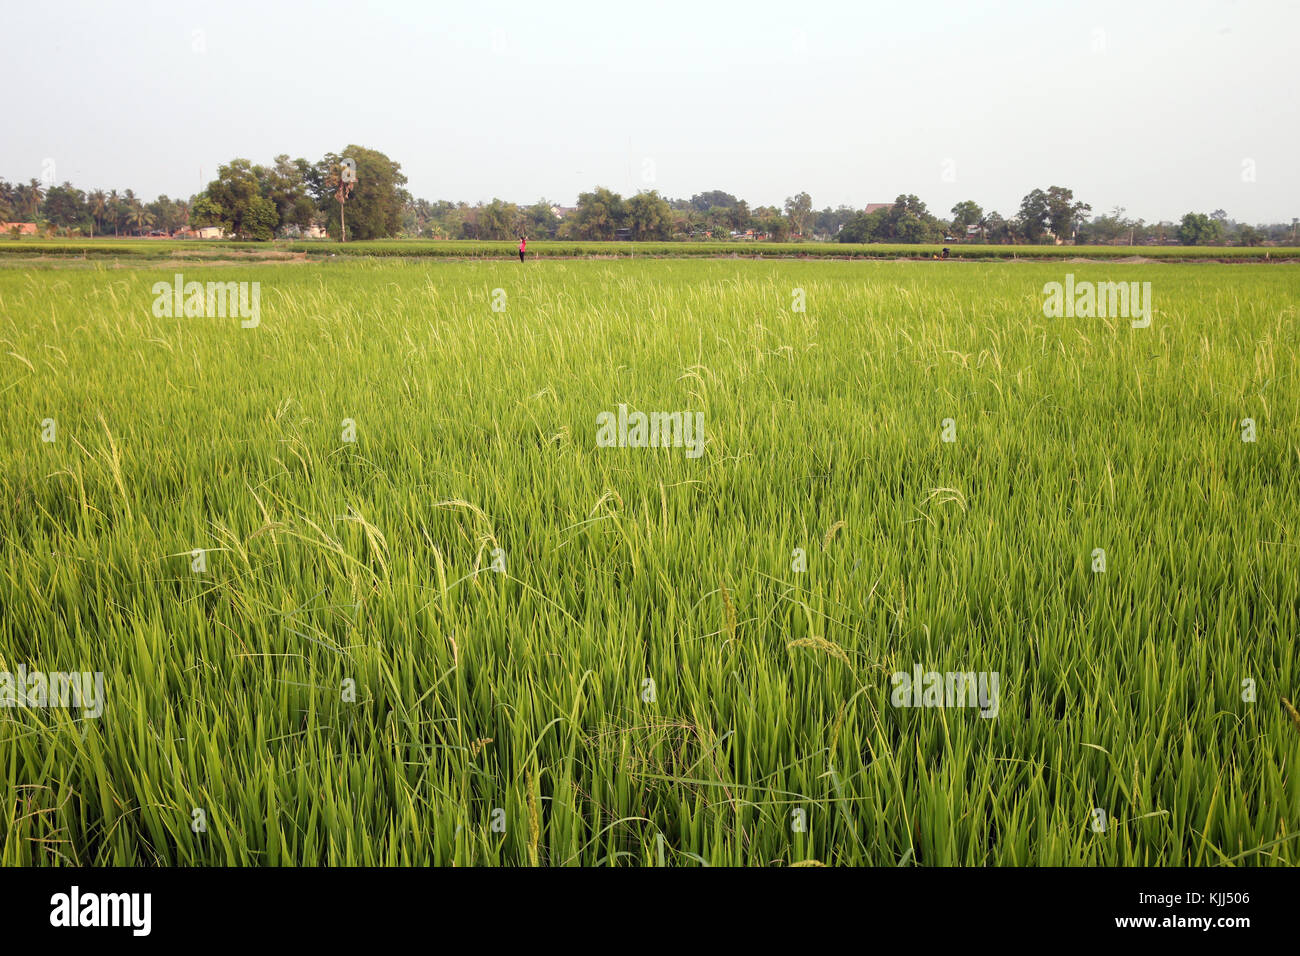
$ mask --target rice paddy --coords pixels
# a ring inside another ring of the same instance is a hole
[[[1300,860],[1300,652],[1299,276],[1294,265],[645,260],[417,261],[341,256],[326,263],[0,267],[0,671],[102,673],[102,711],[29,702],[0,708],[0,863],[7,865],[1296,865]],[[1152,283],[1150,326],[1121,317],[1046,318],[1043,287],[1068,273],[1078,280]],[[184,281],[260,283],[259,317],[158,315],[154,287]],[[598,442],[598,416],[701,414],[699,455],[682,443]],[[992,675],[980,691],[930,694],[931,675]]]
[[[1296,246],[1058,245],[950,243],[944,244],[735,241],[672,241],[648,242],[529,240],[531,253],[546,258],[712,258],[719,257],[836,259],[939,259],[946,246],[953,257],[968,260],[1067,260],[1071,259],[1189,261],[1289,262],[1300,258]],[[0,260],[67,259],[146,261],[171,260],[326,259],[333,257],[466,259],[485,258],[515,259],[517,241],[393,239],[343,242],[315,240],[261,242],[229,240],[120,239],[103,237],[92,239],[0,239]]]

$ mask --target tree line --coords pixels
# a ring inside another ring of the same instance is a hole
[[[200,194],[181,200],[162,195],[149,203],[128,189],[83,191],[68,183],[45,186],[36,179],[14,185],[0,178],[0,222],[36,222],[45,233],[68,235],[170,235],[186,227],[217,226],[225,234],[250,241],[300,237],[320,228],[333,239],[373,239],[395,237],[504,240],[523,234],[535,239],[664,241],[678,239],[832,240],[851,243],[936,243],[962,241],[1025,243],[1072,241],[1082,244],[1125,244],[1178,243],[1188,245],[1295,243],[1297,222],[1253,225],[1232,221],[1222,209],[1209,214],[1188,212],[1179,223],[1126,218],[1123,207],[1097,216],[1066,187],[1035,188],[1025,195],[1017,212],[1008,218],[969,199],[955,204],[947,218],[933,214],[917,196],[908,193],[864,210],[842,205],[816,210],[807,191],[787,198],[782,206],[755,206],[723,190],[711,190],[683,199],[668,199],[652,188],[627,197],[601,186],[580,194],[575,207],[563,207],[544,198],[526,206],[499,199],[477,203],[412,198],[400,165],[381,152],[353,144],[314,162],[281,154],[266,166],[239,157],[218,168],[217,176]]]
[[[36,179],[14,185],[0,178],[0,222],[34,222],[53,234],[139,236],[155,233],[172,234],[185,227],[215,226],[238,239],[259,240],[298,236],[317,226],[338,238],[371,239],[391,237],[402,233],[404,212],[411,203],[399,165],[380,152],[351,144],[340,153],[329,153],[316,162],[281,154],[268,166],[237,158],[218,168],[217,177],[200,193],[185,200],[161,196],[147,203],[131,190],[86,192],[68,183],[46,186]],[[346,184],[346,203],[339,202],[340,186]]]

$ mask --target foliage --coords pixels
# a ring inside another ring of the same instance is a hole
[[[0,405],[0,640],[6,668],[103,671],[104,713],[5,708],[2,865],[793,865],[1300,865],[1300,737],[1280,699],[1296,700],[1300,593],[1300,471],[1295,466],[1300,289],[1288,267],[1105,264],[733,261],[446,262],[434,270],[352,256],[327,263],[184,269],[186,281],[260,281],[262,320],[154,318],[152,285],[171,282],[176,267],[94,262],[0,268],[6,401]],[[1039,290],[1069,270],[1081,280],[1153,281],[1155,326],[1042,317]],[[618,406],[703,413],[705,451],[596,447],[595,416]],[[893,673],[925,670],[1000,673],[999,713],[891,706]],[[104,248],[180,247],[184,244],[104,241]],[[1245,415],[1259,423],[1256,444],[1238,437]],[[509,291],[506,313],[491,310],[495,288]],[[805,290],[807,312],[792,311],[790,289]],[[39,440],[45,418],[57,421],[57,441]]]
[[[1222,240],[1222,227],[1219,221],[1204,214],[1192,213],[1188,212],[1183,218],[1177,233],[1179,242],[1190,246],[1219,244]]]
[[[363,240],[396,236],[401,226],[404,208],[410,197],[403,188],[407,182],[400,165],[381,152],[352,144],[340,154],[327,154],[318,164],[311,181],[316,184],[316,203],[323,214],[330,236],[339,237],[343,215],[334,197],[334,188],[324,187],[331,170],[337,170],[346,159],[355,164],[355,187],[346,204],[347,238]]]

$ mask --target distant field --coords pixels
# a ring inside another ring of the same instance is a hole
[[[339,243],[319,240],[259,243],[218,240],[158,240],[109,238],[89,240],[0,240],[0,259],[62,256],[96,258],[182,259],[250,258],[322,258],[339,255],[426,258],[516,258],[518,241],[422,240],[392,240]],[[734,242],[610,242],[529,241],[528,250],[533,257],[653,257],[874,258],[883,259],[939,257],[944,245]],[[947,244],[952,256],[963,259],[1119,259],[1137,257],[1167,260],[1259,260],[1300,259],[1299,247],[970,245],[957,243]]]
[[[1300,272],[1292,265],[992,263],[743,261],[547,261],[547,255],[644,254],[916,255],[918,247],[535,244],[536,261],[265,263],[0,268],[0,667],[104,673],[104,713],[32,708],[0,710],[1,864],[961,864],[1300,865],[1300,681]],[[1042,288],[1070,272],[1077,280],[1151,282],[1153,320],[1044,317]],[[703,415],[702,450],[597,446],[597,416],[623,406]],[[155,317],[153,284],[186,281],[260,282],[260,319]],[[895,706],[896,673],[997,673],[992,706]],[[261,244],[0,242],[0,252],[134,257]],[[509,256],[510,244],[277,244],[278,251]],[[1135,249],[991,247],[998,255],[1131,255]],[[1140,248],[1140,255],[1223,255],[1225,250]]]

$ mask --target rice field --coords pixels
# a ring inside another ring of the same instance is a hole
[[[999,263],[690,260],[416,261],[345,256],[297,264],[0,266],[0,672],[101,673],[99,707],[0,706],[0,865],[1014,865],[1293,866],[1300,862],[1300,589],[1299,274],[1294,265]],[[1151,282],[1152,319],[1045,317],[1044,284],[1073,280]],[[187,282],[260,283],[257,323],[159,306],[178,270]],[[621,427],[639,411],[700,421],[695,444],[643,447]],[[929,696],[929,674],[997,676],[974,697]],[[916,674],[928,689],[900,695],[900,681]],[[600,419],[623,418],[611,447]]]
[[[953,257],[969,260],[1066,260],[1078,258],[1112,261],[1138,258],[1165,261],[1201,261],[1282,262],[1300,260],[1300,246],[1225,246],[1033,245],[957,243],[937,244],[734,241],[599,242],[595,241],[529,240],[529,253],[547,258],[708,258],[719,257],[845,259],[938,259],[946,245]],[[517,241],[396,239],[341,242],[318,240],[260,242],[227,240],[179,240],[99,237],[94,239],[0,239],[0,261],[19,259],[69,259],[145,261],[173,260],[324,259],[341,256],[375,258],[516,258]]]

